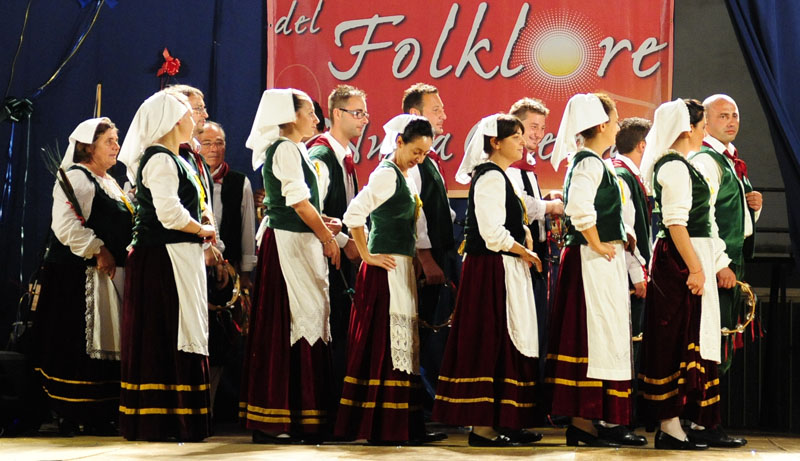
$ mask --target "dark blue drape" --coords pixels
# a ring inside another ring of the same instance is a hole
[[[800,112],[797,108],[800,101],[800,86],[796,83],[800,72],[800,9],[796,3],[779,0],[726,0],[741,44],[746,56],[762,101],[770,109],[767,114],[776,153],[785,185],[789,227],[795,261],[800,268],[800,208],[795,204],[800,195]]]
[[[102,83],[102,115],[110,117],[117,125],[122,139],[140,102],[160,88],[156,72],[162,63],[161,52],[165,47],[182,62],[180,73],[171,82],[194,85],[205,92],[210,118],[224,125],[228,138],[227,159],[232,168],[249,173],[257,185],[260,181],[250,166],[250,151],[244,147],[265,81],[266,57],[266,2],[262,0],[175,0],[167,2],[155,0],[106,1],[101,9],[97,21],[81,47],[59,76],[34,99],[34,112],[29,122],[16,123],[11,161],[14,174],[9,184],[12,192],[0,222],[0,325],[4,327],[18,295],[14,286],[19,277],[21,266],[24,279],[34,270],[49,226],[53,179],[42,164],[40,148],[57,140],[64,152],[69,134],[78,123],[93,116],[96,84]],[[19,98],[32,97],[68,54],[75,40],[91,19],[97,1],[58,0],[46,2],[32,1],[26,30],[8,95]],[[0,90],[5,94],[28,2],[23,0],[3,1],[0,19]],[[12,126],[8,120],[0,123],[0,187],[5,186]],[[24,237],[20,236],[25,198]],[[20,248],[24,248],[24,257],[20,259]],[[25,142],[30,128],[30,143]]]

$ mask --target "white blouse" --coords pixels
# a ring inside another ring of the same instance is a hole
[[[506,216],[505,204],[506,200],[506,182],[502,172],[492,170],[485,173],[478,178],[473,187],[474,209],[480,235],[485,242],[488,250],[493,251],[509,251],[515,243],[510,231],[504,227]]]
[[[597,191],[601,183],[606,167],[601,157],[594,153],[593,157],[584,159],[573,168],[568,194],[568,201],[565,207],[565,214],[570,217],[571,222],[577,231],[582,232],[596,225],[597,213],[594,207],[594,202]]]
[[[370,175],[368,183],[350,203],[343,217],[343,223],[349,228],[363,227],[370,213],[376,209],[394,195],[396,189],[397,173],[394,168],[384,168],[378,167]],[[416,194],[416,188],[413,182],[406,178],[406,181],[412,194]]]
[[[281,194],[285,199],[286,206],[292,206],[304,200],[311,198],[309,186],[306,183],[302,166],[302,162],[306,162],[307,166],[314,171],[314,167],[309,162],[307,149],[303,143],[296,143],[284,141],[277,147],[273,157],[272,170],[273,174],[281,183]],[[302,158],[297,157],[297,149],[301,152]]]

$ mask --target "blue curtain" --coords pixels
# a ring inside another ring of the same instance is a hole
[[[789,228],[795,262],[800,269],[800,208],[795,204],[800,195],[800,113],[797,109],[800,98],[800,86],[796,83],[800,72],[800,9],[796,3],[782,0],[726,0],[742,47],[748,58],[748,63],[763,103],[770,109],[767,113],[772,136],[786,191]]]
[[[248,173],[255,185],[260,183],[260,177],[252,171],[249,151],[244,146],[265,83],[266,63],[266,4],[264,0],[163,1],[157,0],[105,1],[93,27],[78,50],[56,79],[33,99],[32,119],[15,124],[11,149],[12,125],[8,120],[0,122],[0,186],[11,186],[11,194],[0,223],[0,332],[15,308],[20,271],[26,280],[35,267],[49,227],[54,179],[45,169],[40,154],[41,147],[58,142],[63,154],[69,135],[78,123],[93,116],[96,84],[102,83],[102,115],[110,117],[117,124],[122,140],[140,102],[159,89],[161,81],[155,74],[162,62],[161,52],[165,47],[182,62],[180,73],[170,82],[190,84],[205,92],[210,118],[224,125],[228,138],[227,160],[233,169]],[[12,81],[11,70],[24,21],[28,0],[3,1],[0,28],[0,90],[5,95],[17,98],[33,97],[68,55],[76,40],[87,27],[96,9],[97,1],[32,1]],[[8,164],[12,167],[13,177],[5,178]]]

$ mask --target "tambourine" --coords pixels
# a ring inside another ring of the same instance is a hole
[[[755,318],[755,312],[757,300],[751,286],[745,282],[737,280],[736,284],[739,288],[742,294],[746,297],[745,302],[749,309],[745,316],[745,320],[744,323],[740,323],[733,329],[729,329],[726,327],[721,328],[721,336],[728,336],[732,334],[743,333]],[[640,334],[632,338],[633,343],[642,341],[643,333]]]
[[[218,289],[210,284],[209,289],[208,306],[209,310],[214,311],[231,308],[235,305],[241,294],[241,288],[239,275],[231,264],[227,260],[221,265],[229,277],[229,282],[223,287]],[[227,296],[227,290],[231,289],[230,297]]]

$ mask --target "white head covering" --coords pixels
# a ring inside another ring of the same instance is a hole
[[[460,165],[455,176],[456,181],[462,184],[469,184],[471,180],[471,174],[478,165],[484,162],[488,159],[488,155],[484,151],[484,136],[497,137],[497,119],[502,113],[497,113],[483,118],[478,124],[468,144]]]
[[[98,125],[102,122],[111,123],[111,120],[106,117],[101,117],[99,118],[94,118],[81,122],[74,130],[69,137],[69,145],[61,163],[61,168],[65,170],[74,164],[74,152],[76,147],[76,143],[79,142],[86,144],[92,144],[94,140],[94,136]]]
[[[290,89],[269,89],[264,92],[260,101],[250,134],[245,143],[246,147],[253,150],[252,161],[253,169],[256,170],[264,163],[266,151],[280,136],[280,130],[279,125],[296,121],[296,114],[293,102],[292,93],[296,92],[310,100],[308,96],[300,90]]]
[[[138,109],[132,121],[120,150],[118,158],[127,166],[129,178],[134,185],[138,173],[139,163],[144,153],[144,150],[173,129],[177,123],[191,108],[188,104],[177,97],[164,91],[159,91],[145,100]]]
[[[397,146],[396,140],[398,135],[402,134],[406,127],[411,121],[421,119],[427,120],[426,118],[418,115],[406,114],[401,114],[394,117],[383,126],[385,132],[385,136],[380,148],[380,155],[385,156],[391,154],[396,150]]]
[[[642,176],[647,187],[652,190],[652,182],[654,167],[658,160],[666,154],[669,148],[677,139],[681,133],[691,130],[690,117],[686,104],[681,98],[674,101],[667,102],[659,106],[655,111],[653,124],[645,139],[646,145],[641,164]]]
[[[577,151],[576,135],[587,129],[601,124],[608,121],[610,117],[606,113],[599,98],[594,94],[576,94],[569,99],[563,114],[550,160],[554,170],[558,170],[559,165],[569,152]]]

